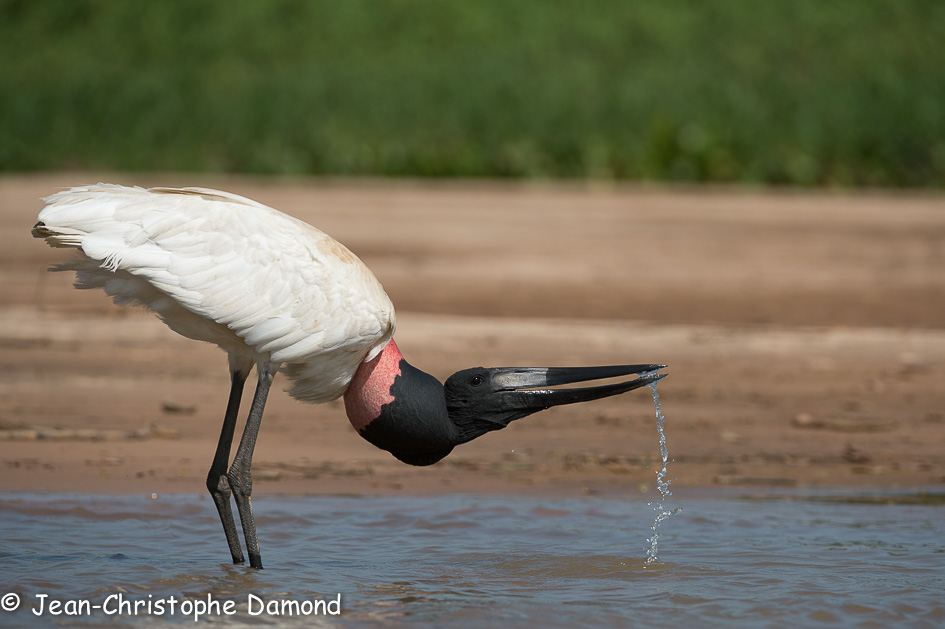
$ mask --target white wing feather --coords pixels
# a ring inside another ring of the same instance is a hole
[[[369,269],[337,241],[306,223],[238,195],[200,188],[137,188],[100,184],[67,190],[48,197],[33,234],[54,246],[79,248],[79,258],[54,270],[76,270],[79,288],[102,288],[119,304],[138,303],[157,313],[173,330],[187,337],[217,344],[229,353],[235,366],[268,361],[283,365],[283,371],[294,381],[289,393],[300,399],[319,403],[342,395],[359,363],[376,355],[393,336],[395,321],[392,303]]]

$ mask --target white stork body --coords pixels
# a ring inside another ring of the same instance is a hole
[[[394,334],[395,318],[392,303],[370,270],[344,246],[313,226],[251,200],[225,192],[195,188],[130,188],[116,185],[100,184],[62,191],[45,199],[48,204],[38,217],[42,225],[39,230],[51,246],[78,248],[80,256],[55,270],[76,270],[78,288],[102,288],[119,304],[139,304],[157,313],[172,330],[186,337],[216,344],[229,354],[231,367],[248,372],[254,364],[278,364],[292,382],[289,394],[307,402],[326,402],[343,394],[360,364],[382,350]]]
[[[325,402],[343,395],[348,418],[361,436],[410,465],[431,465],[449,454],[453,448],[535,412],[557,405],[586,401],[623,393],[659,380],[659,364],[566,368],[473,368],[454,373],[444,384],[406,362],[392,339],[395,325],[393,305],[370,270],[340,243],[306,223],[238,195],[198,188],[133,188],[102,184],[74,188],[50,196],[31,233],[52,246],[76,248],[76,259],[53,270],[76,270],[78,288],[102,288],[119,304],[139,304],[157,313],[171,329],[186,337],[217,344],[230,355],[231,390],[218,444],[206,482],[217,508],[234,563],[244,561],[230,503],[231,495],[237,504],[251,567],[263,568],[251,505],[253,452],[270,386],[278,368],[293,382],[288,393],[307,402]],[[259,381],[236,455],[229,459],[244,383],[255,364]],[[594,387],[547,391],[540,387],[644,373],[636,380]]]

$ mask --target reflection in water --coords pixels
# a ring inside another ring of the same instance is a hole
[[[216,617],[217,626],[376,626],[379,619],[386,626],[535,626],[548,627],[688,624],[754,627],[760,624],[869,626],[897,624],[940,626],[945,620],[945,504],[921,504],[860,504],[850,495],[827,504],[791,493],[758,500],[681,492],[687,511],[662,533],[659,563],[646,565],[646,548],[636,542],[651,524],[652,512],[641,502],[593,497],[569,500],[463,495],[428,497],[263,497],[258,521],[271,567],[261,572],[229,564],[210,497],[171,494],[157,497],[14,494],[0,495],[0,594],[16,594],[23,603],[17,612],[0,612],[0,625],[29,623],[41,600],[87,600],[94,604],[119,593],[128,601],[188,601],[192,612],[200,601],[231,602],[233,613]],[[107,616],[100,611],[80,618],[44,615],[45,624],[131,626],[184,622],[179,610],[172,616]],[[276,616],[258,610],[265,603],[329,601],[341,594],[341,615]]]

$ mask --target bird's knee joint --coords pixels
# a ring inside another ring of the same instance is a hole
[[[229,487],[235,496],[244,496],[249,497],[252,493],[252,478],[248,471],[244,473],[239,471],[235,472],[231,471],[225,477],[228,481]]]
[[[227,475],[211,470],[208,474],[206,482],[207,488],[211,495],[216,496],[220,496],[225,498],[229,498],[231,494],[231,487]]]

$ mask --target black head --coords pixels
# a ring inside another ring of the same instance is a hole
[[[442,386],[436,379],[401,360],[399,373],[389,391],[394,400],[382,406],[380,416],[358,431],[371,443],[390,452],[403,462],[414,465],[429,465],[442,459],[457,445],[468,442],[486,433],[506,427],[512,421],[554,406],[594,400],[626,392],[654,383],[665,376],[656,372],[665,366],[656,364],[566,368],[473,368],[454,373]],[[554,389],[541,388],[592,380],[621,377],[631,374],[644,374],[633,380],[593,387]]]

